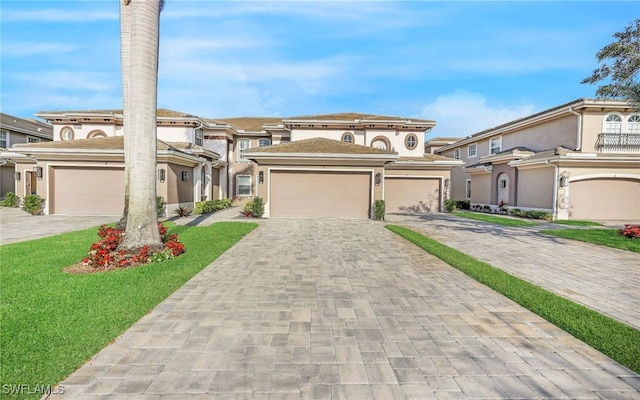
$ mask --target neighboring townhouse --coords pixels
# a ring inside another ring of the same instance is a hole
[[[369,218],[374,200],[386,200],[388,212],[427,212],[440,211],[448,190],[450,169],[462,162],[441,156],[424,154],[424,133],[435,125],[434,121],[349,113],[287,118],[245,118],[211,119],[159,108],[157,117],[158,157],[158,195],[165,199],[169,213],[179,206],[192,207],[197,201],[229,197],[240,205],[257,196],[264,198],[266,217],[330,217]],[[122,133],[122,112],[118,110],[42,112],[37,115],[52,123],[54,143],[22,145],[10,149],[25,156],[18,164],[18,169],[36,183],[31,186],[19,185],[17,195],[37,193],[46,199],[45,214],[86,214],[121,215],[124,204],[124,158]]]
[[[464,166],[452,168],[451,177],[451,198],[457,200],[469,200],[472,206],[488,206],[494,210],[502,203],[511,208],[544,210],[553,214],[554,219],[640,220],[640,110],[623,101],[586,99],[578,100],[477,133],[459,141],[440,148],[434,153],[463,161]]]
[[[455,138],[451,137],[449,138],[447,137],[443,138],[437,137],[425,141],[425,148],[424,150],[425,154],[435,154],[438,149],[443,146],[452,144],[463,139],[464,138]]]
[[[50,141],[52,140],[53,127],[46,123],[39,121],[15,117],[4,113],[0,113],[0,151],[7,153],[7,149],[15,144],[22,143],[36,143]],[[12,157],[3,157],[0,161],[0,197],[2,197],[8,192],[15,192],[17,183],[22,180],[21,174],[15,174],[15,158],[19,158],[24,156],[17,154],[13,154]]]

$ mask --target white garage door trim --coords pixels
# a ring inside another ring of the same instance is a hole
[[[334,217],[339,218],[369,218],[369,210],[373,200],[374,180],[374,169],[370,169],[322,168],[288,168],[276,167],[274,168],[268,168],[267,171],[269,177],[267,191],[267,200],[265,204],[265,217],[270,217],[274,216],[272,211],[274,205],[273,186],[273,180],[274,174],[282,173],[284,174],[288,173],[331,174],[336,173],[348,175],[352,174],[360,176],[365,175],[368,181],[367,199],[363,201],[363,212],[361,215],[350,217],[338,214]],[[333,217],[332,216],[308,216],[311,218]]]

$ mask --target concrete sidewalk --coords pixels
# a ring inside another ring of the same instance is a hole
[[[562,225],[544,224],[539,227],[507,227],[454,216],[450,214],[410,215],[392,214],[387,216],[388,222],[406,226],[462,252],[521,278],[634,327],[640,330],[640,254],[541,234],[540,228],[562,229]]]
[[[66,394],[56,398],[101,399],[470,399],[489,398],[640,399],[640,377],[561,330],[385,229],[383,223],[365,220],[280,220],[262,220],[259,227],[154,309],[62,383]],[[554,242],[558,253],[565,247],[561,242]]]

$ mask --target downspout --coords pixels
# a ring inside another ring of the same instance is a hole
[[[545,160],[545,165],[549,165],[554,167],[554,177],[553,194],[553,198],[552,202],[553,206],[552,219],[554,222],[557,218],[557,210],[558,206],[557,201],[558,195],[557,197],[558,190],[559,170],[559,166],[557,165],[551,164],[549,159]]]
[[[576,143],[576,147],[575,151],[581,151],[582,133],[582,114],[575,111],[574,111],[572,107],[568,107],[568,112],[570,113],[578,116],[577,132]]]

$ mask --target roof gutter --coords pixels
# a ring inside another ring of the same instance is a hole
[[[554,176],[553,193],[552,206],[553,204],[552,220],[556,221],[557,217],[557,208],[558,190],[559,170],[559,166],[554,164],[551,164],[550,159],[546,159],[548,160],[545,160],[545,164],[554,167]]]
[[[582,140],[582,114],[575,111],[574,110],[572,106],[568,107],[568,109],[569,114],[570,113],[578,116],[577,132],[576,143],[576,147],[575,151],[579,151],[581,150]]]

